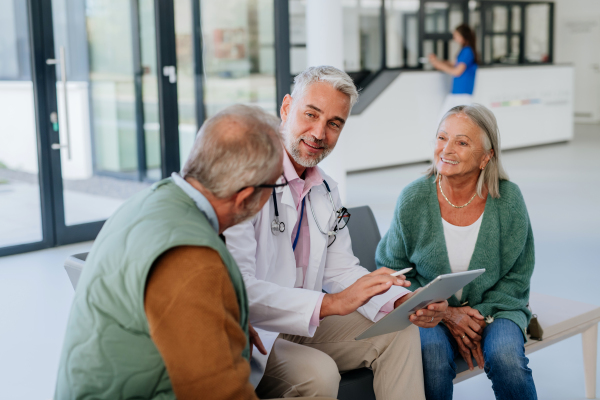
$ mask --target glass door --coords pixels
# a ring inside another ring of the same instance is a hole
[[[56,84],[58,136],[51,145],[53,157],[58,159],[53,170],[56,243],[61,244],[94,239],[105,221],[128,198],[161,178],[161,169],[156,54],[154,22],[154,4],[152,0],[88,0],[84,1],[52,0],[52,13],[54,49],[46,63],[55,69]]]
[[[31,55],[30,38],[27,3],[23,1],[0,0],[0,115],[2,123],[0,134],[0,255],[44,247],[44,229],[43,216],[47,215],[42,199],[38,145],[38,137]]]
[[[179,167],[178,131],[164,128],[177,123],[176,90],[165,97],[165,88],[175,88],[176,79],[176,61],[165,59],[166,49],[175,48],[173,17],[164,15],[174,5],[168,1],[142,0],[0,0],[0,116],[3,122],[0,139],[0,256],[94,239],[105,221],[127,199]]]

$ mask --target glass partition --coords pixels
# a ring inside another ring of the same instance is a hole
[[[445,1],[436,1],[422,0],[421,3],[422,8],[421,13],[423,26],[422,29],[422,55],[426,56],[430,54],[434,54],[440,59],[447,60],[451,60],[457,56],[460,51],[460,46],[452,40],[453,31],[460,25],[468,21],[467,2]],[[428,68],[432,67],[426,64]]]
[[[459,24],[466,23],[475,31],[478,52],[482,57],[483,64],[520,64],[552,62],[552,39],[554,2],[538,2],[494,0],[479,1],[469,0],[422,0],[418,1],[402,0],[385,0],[386,26],[386,68],[404,68],[427,67],[427,63],[421,64],[418,57],[434,54],[443,59],[452,60],[460,51],[460,46],[452,40],[452,32]],[[417,55],[410,56],[415,45],[419,50]],[[420,31],[418,35],[411,35],[414,30]]]
[[[87,1],[86,18],[89,47],[89,75],[93,133],[94,137],[94,150],[95,168],[97,172],[120,173],[136,176],[138,167],[137,151],[133,47],[131,31],[132,10],[128,1],[108,0],[102,3]]]
[[[0,248],[30,243],[40,242],[43,238],[38,156],[38,143],[36,131],[36,117],[34,105],[34,92],[31,71],[31,57],[26,3],[2,0],[0,4],[0,113],[2,124],[0,135]]]
[[[445,2],[426,2],[424,5],[424,31],[426,34],[445,33],[449,33],[448,16],[449,8],[450,4]]]
[[[550,62],[550,31],[549,26],[551,18],[551,8],[550,4],[530,4],[525,7],[525,19],[527,28],[525,35],[525,61],[529,62],[540,63]]]
[[[307,61],[306,42],[306,4],[305,0],[289,0],[289,21],[290,43],[290,71],[292,75],[297,75],[308,67]]]
[[[63,212],[57,214],[58,219],[64,218],[64,226],[69,227],[104,221],[130,196],[150,184],[135,181],[157,180],[161,178],[160,168],[161,158],[159,131],[157,75],[153,0],[123,1],[117,0],[91,1],[72,3],[66,0],[53,0],[52,5],[57,82],[58,128],[60,143],[54,143],[53,151],[60,151],[63,205]]]
[[[527,2],[483,1],[481,5],[483,37],[483,46],[482,51],[485,64],[513,64],[546,63],[552,62],[552,46],[551,41],[552,35],[553,3],[547,2],[531,3]]]
[[[419,7],[419,1],[413,0],[386,0],[386,63],[388,68],[399,68],[403,67],[412,68],[419,67],[419,21],[418,17]]]
[[[344,69],[352,78],[357,86],[360,86],[376,73],[382,69],[383,51],[382,20],[381,16],[383,0],[342,0],[342,12],[344,47]],[[306,42],[306,2],[302,0],[290,0],[289,4],[290,38],[290,68],[292,75],[296,75],[307,67]],[[409,3],[418,10],[418,1],[401,1],[397,3]],[[397,53],[402,51],[402,45],[398,44],[395,51]],[[397,62],[397,54],[392,62]],[[390,38],[389,30],[385,37]],[[396,34],[401,39],[403,34]]]
[[[161,179],[161,158],[160,135],[159,103],[158,92],[158,74],[156,48],[156,37],[154,11],[154,0],[139,0],[139,19],[140,53],[142,80],[142,89],[143,130],[145,155],[146,178],[153,180],[157,180]]]
[[[185,163],[196,136],[198,123],[196,112],[196,99],[197,97],[202,101],[201,93],[197,93],[199,86],[196,85],[196,78],[201,79],[195,76],[194,31],[194,20],[193,15],[194,11],[191,0],[174,0],[175,14],[175,26],[176,46],[177,68],[177,88],[179,123],[179,137],[180,159],[181,167]]]
[[[246,103],[260,106],[268,112],[275,114],[278,102],[276,98],[274,33],[274,12],[272,0],[223,0],[219,1],[201,1],[201,22],[204,51],[203,55],[204,67],[204,103],[207,119],[227,106],[236,103]]]
[[[381,4],[381,0],[359,0],[356,5],[348,4],[348,7],[344,7],[344,13],[358,13],[359,56],[360,54],[359,68],[356,68],[356,58],[345,56],[345,70],[351,72],[363,71],[363,73],[374,73],[378,71],[382,68],[382,49]],[[352,47],[353,42],[347,44],[346,41],[350,36],[356,34],[355,26],[345,26],[344,32],[345,44],[345,50]],[[354,53],[356,57],[356,50]]]

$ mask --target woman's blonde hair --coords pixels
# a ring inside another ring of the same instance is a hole
[[[500,149],[500,138],[499,131],[496,119],[493,113],[487,108],[480,104],[473,104],[471,105],[462,105],[454,107],[445,114],[439,124],[436,133],[439,132],[439,128],[448,117],[458,114],[464,114],[479,127],[482,133],[482,139],[484,149],[487,155],[493,149],[493,154],[485,168],[481,172],[477,182],[476,192],[479,197],[483,198],[483,191],[486,186],[489,193],[493,198],[500,198],[499,187],[499,180],[510,180],[502,165]],[[434,161],[427,171],[428,176],[438,176],[438,172]]]

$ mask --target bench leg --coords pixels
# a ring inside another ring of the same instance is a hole
[[[582,337],[584,365],[585,383],[586,398],[591,399],[596,399],[596,378],[597,356],[598,325],[597,323],[591,327],[582,333]]]

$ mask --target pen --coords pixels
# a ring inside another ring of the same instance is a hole
[[[403,269],[394,273],[390,274],[392,276],[397,276],[402,275],[408,272],[414,268],[406,268],[404,269]]]

